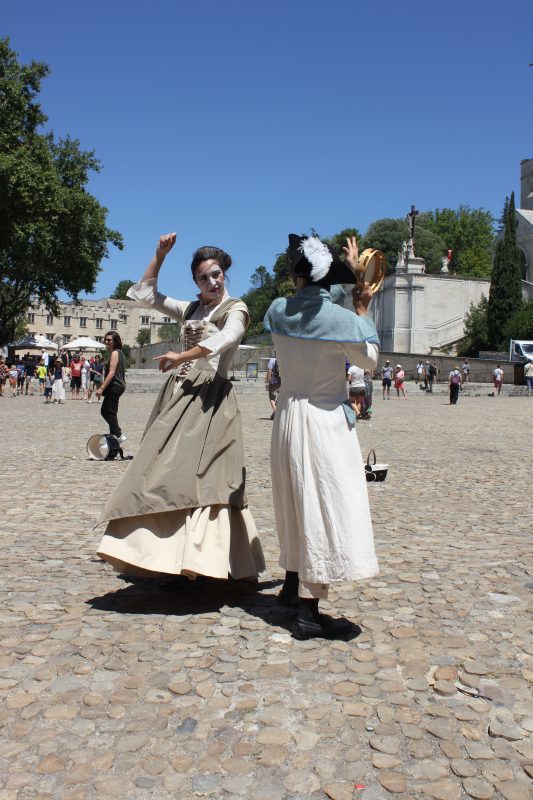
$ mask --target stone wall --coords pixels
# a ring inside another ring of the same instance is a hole
[[[139,369],[158,369],[158,363],[153,360],[156,356],[162,355],[170,350],[177,352],[181,352],[181,342],[159,342],[153,344],[147,345],[141,348],[132,346],[130,354],[130,364],[132,368]],[[258,348],[250,349],[247,347],[237,351],[234,360],[234,370],[244,370],[247,362],[258,362]]]
[[[383,348],[401,353],[413,353],[427,355],[459,341],[464,335],[464,319],[472,303],[477,304],[483,294],[488,297],[490,282],[482,279],[463,279],[452,275],[404,274],[391,274],[385,280],[383,289],[374,299],[371,308]]]

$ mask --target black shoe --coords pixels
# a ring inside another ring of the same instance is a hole
[[[277,605],[290,609],[294,609],[298,608],[299,602],[298,592],[292,592],[288,590],[283,586],[276,598]]]
[[[324,638],[329,639],[340,638],[344,636],[354,635],[358,631],[358,627],[345,618],[335,619],[323,614],[319,614],[317,619],[312,621],[304,620],[299,617],[295,620],[292,633],[294,639],[305,640],[313,638]]]
[[[270,417],[270,420],[273,420],[275,416],[275,412],[273,412]]]

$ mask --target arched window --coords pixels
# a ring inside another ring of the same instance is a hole
[[[527,280],[528,267],[526,255],[524,251],[519,246],[520,258],[520,271],[522,280]]]

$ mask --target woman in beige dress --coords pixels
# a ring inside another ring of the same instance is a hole
[[[171,373],[162,388],[148,422],[138,451],[106,505],[100,521],[108,523],[97,554],[121,572],[156,576],[160,574],[244,578],[254,577],[264,570],[264,558],[253,519],[247,507],[241,419],[234,390],[227,376],[235,353],[248,325],[248,309],[242,301],[229,297],[225,287],[225,275],[231,264],[231,257],[219,248],[203,247],[194,254],[191,267],[193,277],[200,291],[195,302],[177,301],[160,293],[157,288],[157,278],[162,265],[177,239],[174,233],[161,236],[155,253],[140,281],[128,290],[129,297],[157,309],[176,320],[181,325],[182,353],[168,352],[158,358],[160,370]]]

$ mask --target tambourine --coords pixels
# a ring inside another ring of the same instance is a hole
[[[386,269],[386,259],[384,253],[371,247],[363,251],[359,257],[355,272],[356,284],[361,286],[365,283],[369,284],[370,288],[374,294],[378,292],[382,285],[384,280]]]

